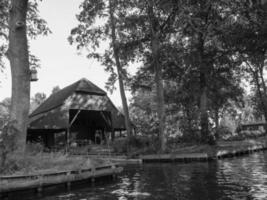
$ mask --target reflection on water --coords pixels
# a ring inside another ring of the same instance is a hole
[[[202,163],[176,164],[148,164],[137,166],[126,166],[124,173],[120,175],[117,181],[100,187],[90,188],[85,188],[60,195],[45,197],[41,200],[116,200],[149,200],[172,199],[183,200],[187,199],[192,200],[211,200],[218,199],[222,200],[233,199],[242,199],[246,200],[267,199],[267,153],[258,153],[246,157],[224,160],[216,162]]]

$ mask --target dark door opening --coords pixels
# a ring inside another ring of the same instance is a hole
[[[70,139],[70,143],[76,143],[77,145],[94,144],[101,144],[105,142],[105,132],[113,130],[112,129],[111,113],[108,111],[100,111],[86,110],[70,109],[69,112],[69,118],[70,130],[69,128],[70,134],[69,133]]]

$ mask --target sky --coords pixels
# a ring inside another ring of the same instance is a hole
[[[74,45],[73,47],[68,43],[67,38],[70,34],[70,30],[75,27],[78,23],[75,16],[79,11],[79,6],[82,0],[46,0],[41,2],[39,6],[40,14],[47,22],[52,34],[44,37],[40,36],[35,40],[30,42],[30,52],[40,59],[41,68],[38,69],[38,82],[31,82],[31,96],[38,92],[43,92],[48,96],[50,95],[53,87],[58,85],[61,89],[62,88],[75,82],[82,78],[86,78],[101,88],[105,90],[105,83],[109,77],[108,73],[104,71],[104,66],[103,66],[95,60],[86,58],[86,55],[78,55]],[[4,73],[0,73],[0,100],[5,98],[11,96],[11,78],[8,63]],[[121,100],[118,85],[116,85],[116,89],[112,95],[108,93],[109,96],[116,106],[121,106]],[[130,94],[128,91],[126,94],[129,100]]]

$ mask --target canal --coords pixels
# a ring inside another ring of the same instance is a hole
[[[212,200],[219,199],[223,200],[230,199],[256,199],[267,199],[267,152],[262,153],[257,153],[247,156],[236,158],[221,160],[217,162],[179,164],[181,163],[132,165],[126,166],[124,171],[115,182],[111,182],[100,186],[92,187],[84,187],[72,191],[50,196],[39,198],[42,200],[127,200],[170,200],[174,199],[181,200]]]

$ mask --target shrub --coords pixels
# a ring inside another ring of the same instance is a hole
[[[45,153],[42,144],[38,143],[27,143],[25,152],[17,152],[15,146],[16,130],[11,122],[8,126],[5,127],[0,135],[0,174],[28,174],[33,173],[54,172],[66,170],[78,170],[84,168],[89,168],[96,165],[103,164],[105,161],[98,159],[94,159],[94,160],[82,157],[74,157],[64,153],[64,152],[49,153]]]
[[[114,141],[113,142],[111,145],[114,151],[114,152],[119,153],[127,153],[127,152],[128,150],[131,152],[128,152],[129,153],[134,152],[138,150],[142,150],[148,147],[153,143],[148,137],[140,136],[133,136],[128,139],[126,138],[119,138]]]
[[[9,121],[4,127],[1,134],[0,135],[0,173],[1,173],[9,166],[8,159],[16,149],[15,141],[18,131],[14,125],[14,122]]]
[[[116,139],[112,142],[111,147],[112,147],[114,152],[117,153],[126,153],[127,151],[127,139],[125,138],[119,138],[117,139]]]
[[[6,166],[8,167],[3,168],[1,174],[14,174],[18,175],[25,174],[23,175],[30,174],[65,171],[74,170],[86,169],[95,166],[100,165],[105,163],[105,161],[100,159],[90,159],[80,156],[70,156],[67,154],[61,152],[51,153],[45,153],[41,152],[36,154],[11,154],[6,161]]]
[[[217,138],[215,139],[221,139],[226,140],[231,137],[233,136],[233,134],[230,129],[231,128],[229,128],[226,126],[220,126],[216,129],[216,133],[215,134]]]
[[[42,143],[27,143],[26,148],[26,153],[34,155],[40,153],[44,151],[45,149]]]

